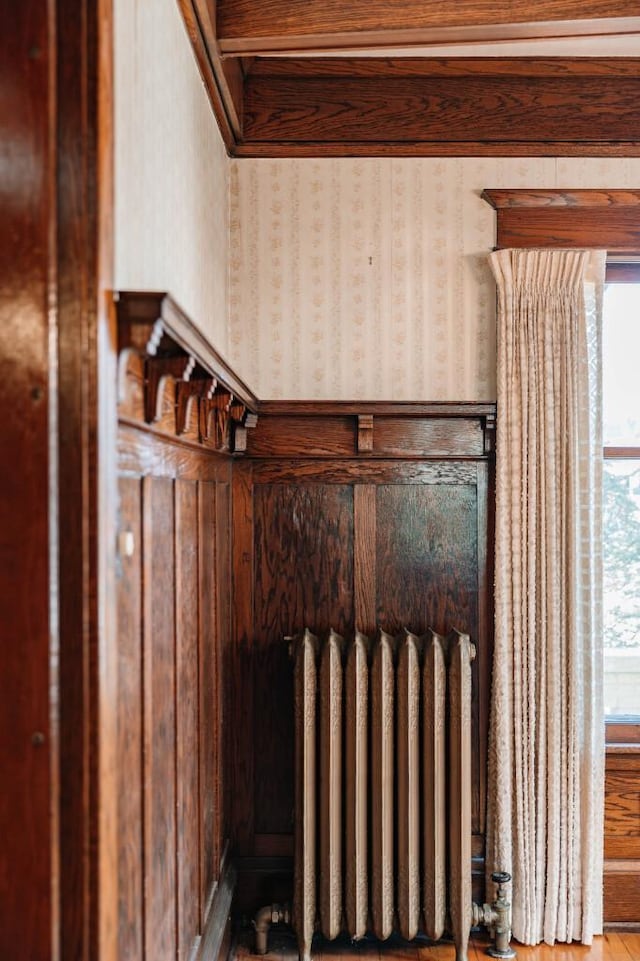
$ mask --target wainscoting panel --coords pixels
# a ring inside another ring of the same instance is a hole
[[[117,860],[119,867],[119,957],[128,961],[213,961],[228,948],[230,927],[228,917],[236,877],[227,854],[229,835],[223,809],[223,689],[231,636],[231,486],[233,465],[224,419],[218,417],[210,430],[199,414],[197,383],[193,389],[194,403],[182,409],[177,400],[190,390],[186,380],[163,375],[158,406],[146,404],[154,372],[136,350],[121,356],[120,413],[118,445],[120,481],[118,598],[119,652],[118,749],[119,811]],[[163,355],[158,365],[171,363]]]
[[[280,877],[273,876],[273,889],[259,871],[264,858],[290,857],[293,847],[293,705],[292,666],[286,638],[308,626],[315,633],[374,633],[377,626],[395,635],[405,626],[421,634],[430,628],[445,635],[454,627],[470,635],[479,652],[473,667],[473,843],[474,895],[482,897],[484,844],[486,733],[492,621],[490,527],[494,406],[414,405],[410,412],[373,405],[360,412],[336,405],[271,402],[250,434],[246,458],[234,479],[234,597],[237,610],[232,670],[228,673],[225,705],[231,741],[228,775],[234,785],[231,830],[241,862],[241,910],[257,908],[255,891],[268,901],[289,894]]]

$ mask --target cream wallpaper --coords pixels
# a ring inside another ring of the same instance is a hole
[[[479,196],[484,187],[639,187],[640,159],[469,158],[457,159],[381,159],[230,160],[229,342],[231,362],[261,398],[465,400],[495,400],[495,289],[486,256],[494,241],[495,213]]]
[[[224,355],[227,351],[228,159],[199,72],[176,0],[115,0],[115,283],[117,288],[168,290]]]

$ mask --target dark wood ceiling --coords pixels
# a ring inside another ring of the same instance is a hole
[[[640,2],[622,4],[613,0],[541,0],[495,4],[494,0],[458,0],[448,5],[436,0],[221,0],[178,0],[227,149],[232,156],[456,156],[495,155],[640,156]],[[575,57],[434,57],[414,55],[435,46],[489,45],[508,40],[541,41],[565,37]],[[580,57],[585,41],[593,51],[599,38],[629,34],[629,47],[638,39],[638,57]]]

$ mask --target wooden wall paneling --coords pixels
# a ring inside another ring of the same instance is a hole
[[[145,926],[144,957],[158,961],[174,960],[176,952],[176,807],[175,780],[176,747],[175,736],[175,608],[174,507],[173,480],[162,477],[145,477],[143,481],[143,575],[144,591],[143,616],[144,760],[144,824]]]
[[[368,636],[373,636],[377,628],[376,603],[376,489],[374,484],[355,484],[353,489],[354,507],[354,606],[355,628]]]
[[[118,690],[119,694],[117,771],[118,776],[118,889],[119,901],[118,956],[129,961],[143,961],[144,903],[143,775],[142,684],[142,570],[141,483],[138,478],[122,478],[119,482],[120,504],[120,536],[129,539],[125,549],[120,551],[118,563],[118,657],[119,667]]]
[[[252,854],[254,833],[254,797],[253,709],[254,675],[253,670],[254,624],[253,618],[254,576],[253,480],[251,462],[234,463],[232,496],[233,564],[232,590],[233,594],[232,627],[233,646],[227,651],[224,666],[225,692],[225,733],[227,801],[226,817],[237,852],[242,855]]]
[[[198,485],[199,525],[199,597],[200,729],[200,831],[201,875],[200,880],[202,925],[205,924],[217,878],[217,831],[216,814],[219,809],[217,774],[216,690],[218,681],[216,659],[217,634],[216,547],[216,481],[201,481]]]
[[[290,835],[292,828],[293,785],[292,670],[285,637],[308,626],[315,632],[323,632],[332,627],[340,633],[353,626],[353,493],[350,485],[316,484],[254,485],[255,581],[254,728],[253,732],[254,768],[254,826],[256,834]]]
[[[215,725],[216,737],[217,779],[216,802],[216,875],[221,869],[221,863],[229,833],[229,827],[225,802],[228,786],[224,760],[225,754],[224,729],[227,722],[225,712],[225,665],[228,659],[231,640],[232,583],[231,560],[232,555],[231,534],[231,501],[230,482],[220,479],[216,485],[216,548],[217,626],[216,631],[217,641],[215,654],[216,664],[216,687],[215,692],[216,712]]]
[[[604,870],[604,908],[605,920],[609,926],[619,924],[640,926],[640,749],[638,744],[607,744],[605,769]]]
[[[429,628],[446,635],[453,627],[477,637],[477,592],[476,487],[471,485],[441,483],[418,485],[380,485],[377,489],[376,551],[377,589],[377,620],[386,631],[395,635],[406,625],[419,635]]]
[[[201,928],[200,883],[200,839],[198,827],[199,807],[199,698],[198,600],[199,596],[198,567],[198,545],[199,539],[197,482],[178,478],[175,482],[175,535],[174,539],[175,569],[176,678],[175,689],[176,747],[176,804],[177,820],[176,875],[178,961],[188,961]]]

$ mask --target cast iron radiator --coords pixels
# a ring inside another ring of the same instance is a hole
[[[395,932],[410,940],[421,932],[438,941],[446,927],[455,940],[457,961],[466,961],[472,914],[471,871],[471,664],[476,651],[468,636],[453,630],[446,638],[431,632],[421,638],[407,631],[397,638],[380,631],[373,641],[358,632],[349,642],[332,631],[323,641],[307,630],[291,641],[295,691],[295,847],[293,921],[302,961],[309,960],[314,929],[330,940],[345,932],[356,940],[370,931],[383,940]]]

